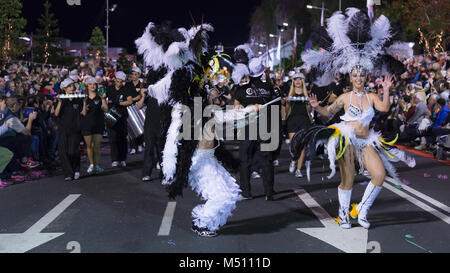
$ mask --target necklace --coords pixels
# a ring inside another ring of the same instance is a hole
[[[353,92],[360,97],[362,97],[365,93],[364,89],[361,93],[353,89]]]
[[[361,93],[355,90],[352,91],[358,96],[358,100],[359,106],[362,112],[363,107],[362,104],[362,98],[365,93],[364,90]]]

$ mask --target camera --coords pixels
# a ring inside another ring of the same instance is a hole
[[[31,113],[35,112],[35,108],[33,107],[25,107],[23,112],[24,116],[24,118],[28,118]]]

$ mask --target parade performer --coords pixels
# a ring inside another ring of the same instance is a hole
[[[166,186],[171,199],[183,194],[183,188],[188,185],[207,202],[196,207],[192,211],[193,222],[192,230],[200,236],[211,237],[217,235],[217,231],[231,214],[239,197],[240,190],[234,179],[219,162],[225,157],[217,151],[224,152],[224,149],[216,149],[214,138],[201,136],[200,140],[194,138],[190,139],[182,138],[181,132],[191,131],[201,120],[194,120],[194,98],[200,97],[202,102],[207,101],[208,95],[202,85],[208,80],[204,76],[209,59],[207,50],[208,32],[213,31],[213,26],[206,24],[195,26],[188,30],[184,28],[172,29],[169,23],[158,25],[150,22],[142,37],[135,41],[139,54],[143,54],[145,63],[149,69],[148,78],[149,83],[148,94],[156,99],[160,107],[161,121],[162,168],[163,178],[162,184]],[[258,109],[257,105],[243,110],[239,110],[234,114],[243,115]],[[191,128],[187,128],[183,125],[188,112],[192,113],[190,121]],[[219,111],[216,118],[218,122],[227,122],[229,114],[221,116]],[[214,126],[210,126],[209,135],[214,131]]]
[[[235,107],[245,107],[258,104],[262,105],[267,103],[277,97],[270,83],[266,82],[262,82],[261,78],[264,72],[269,79],[269,71],[265,69],[266,65],[266,58],[262,56],[257,58],[248,44],[243,44],[235,48],[234,57],[236,64],[233,69],[232,78],[235,84],[239,84],[233,97]],[[274,189],[274,178],[273,151],[268,151],[260,148],[272,140],[263,138],[259,129],[257,133],[253,138],[250,132],[250,126],[245,127],[245,135],[239,146],[240,170],[240,184],[243,198],[248,200],[253,198],[251,194],[251,187],[250,180],[253,160],[258,154],[262,156],[258,160],[262,170],[262,178],[266,201],[273,201]],[[268,130],[280,130],[271,127],[271,118],[279,118],[279,116],[272,116],[269,108],[265,116],[260,119],[261,123],[266,122]]]
[[[404,152],[392,146],[395,141],[387,142],[382,138],[380,133],[373,130],[369,126],[375,114],[374,109],[381,112],[386,112],[390,109],[389,90],[392,84],[391,75],[395,73],[402,74],[404,67],[395,58],[408,58],[412,56],[412,52],[407,43],[397,42],[395,38],[389,21],[383,14],[371,24],[370,18],[363,12],[355,8],[348,8],[345,13],[337,12],[327,20],[327,34],[323,39],[328,41],[329,46],[320,51],[308,50],[302,54],[302,58],[308,66],[316,66],[318,74],[315,84],[322,86],[330,84],[338,73],[349,74],[353,90],[343,94],[331,105],[327,107],[320,107],[316,95],[311,95],[310,104],[319,115],[331,119],[340,109],[344,109],[345,113],[341,118],[341,122],[328,127],[318,126],[298,132],[291,143],[290,152],[294,159],[299,157],[302,149],[306,146],[306,160],[310,162],[315,153],[316,147],[321,144],[326,145],[332,173],[327,178],[331,179],[335,173],[335,160],[338,160],[341,176],[341,183],[338,189],[338,196],[340,205],[338,222],[342,228],[351,228],[349,215],[353,218],[358,217],[358,223],[365,228],[371,227],[366,216],[380,191],[385,177],[385,169],[394,179],[399,180],[392,162],[403,161],[411,167],[415,166],[414,159],[406,156]],[[349,211],[351,195],[355,174],[355,157],[358,161],[361,174],[365,168],[371,176],[371,181],[368,185],[360,203],[354,205],[352,211]],[[382,84],[384,92],[382,100],[375,94],[370,94],[365,91],[365,83],[369,73],[374,76],[385,76]]]

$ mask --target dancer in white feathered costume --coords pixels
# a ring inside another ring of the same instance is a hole
[[[335,175],[335,160],[338,160],[341,176],[341,183],[338,189],[338,195],[340,207],[338,221],[342,228],[351,228],[350,217],[354,218],[358,217],[358,223],[365,228],[369,228],[370,224],[367,220],[367,215],[371,206],[380,192],[387,171],[394,179],[398,178],[394,167],[389,161],[402,161],[411,167],[415,166],[414,159],[407,157],[403,151],[391,146],[393,142],[389,143],[383,140],[380,134],[369,128],[375,113],[374,109],[381,112],[387,112],[390,108],[389,90],[392,84],[392,74],[403,74],[404,66],[396,58],[407,58],[412,56],[412,51],[406,43],[396,42],[388,19],[382,15],[372,23],[367,14],[355,8],[348,8],[345,13],[337,12],[327,20],[327,27],[323,41],[329,41],[324,50],[318,51],[308,50],[302,54],[302,58],[308,67],[316,66],[318,74],[315,84],[319,86],[326,86],[335,78],[338,73],[349,74],[352,87],[352,91],[341,95],[333,104],[327,107],[320,107],[316,97],[313,93],[309,103],[322,118],[332,118],[339,110],[344,109],[345,113],[341,118],[341,122],[328,127],[318,126],[298,135],[298,139],[303,139],[307,142],[311,141],[312,145],[308,144],[306,157],[311,159],[312,150],[319,142],[327,144],[328,155],[332,172],[328,179]],[[350,213],[350,202],[355,173],[355,158],[358,160],[361,170],[365,169],[369,172],[371,179],[359,204],[354,206]],[[383,100],[375,94],[365,92],[365,83],[369,74],[376,76],[384,76],[383,87]],[[296,154],[304,144],[294,145],[290,154]],[[392,56],[393,51],[397,56]]]
[[[206,203],[195,207],[192,212],[193,222],[192,230],[201,236],[216,236],[218,228],[224,225],[234,209],[236,208],[236,202],[241,200],[240,194],[241,192],[240,188],[236,181],[224,167],[219,162],[215,156],[215,149],[219,146],[215,146],[216,138],[215,130],[216,124],[224,125],[229,128],[235,124],[235,121],[241,121],[245,119],[246,115],[259,110],[259,104],[242,109],[225,110],[227,111],[218,110],[214,112],[214,118],[209,121],[205,126],[202,137],[194,154],[192,159],[192,163],[189,174],[189,184],[194,191],[206,201]]]

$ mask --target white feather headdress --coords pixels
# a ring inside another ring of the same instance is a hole
[[[326,33],[329,37],[321,37],[321,39],[330,41],[331,45],[317,51],[310,49],[302,53],[302,59],[307,67],[315,66],[318,73],[315,84],[319,86],[325,86],[330,84],[339,73],[344,74],[350,73],[353,68],[360,66],[368,72],[377,76],[384,74],[391,74],[402,71],[394,71],[402,68],[397,62],[397,58],[408,58],[412,55],[412,51],[409,47],[407,43],[391,41],[393,36],[389,20],[383,14],[371,25],[368,15],[356,8],[348,8],[345,13],[338,11],[333,14],[327,21]]]

